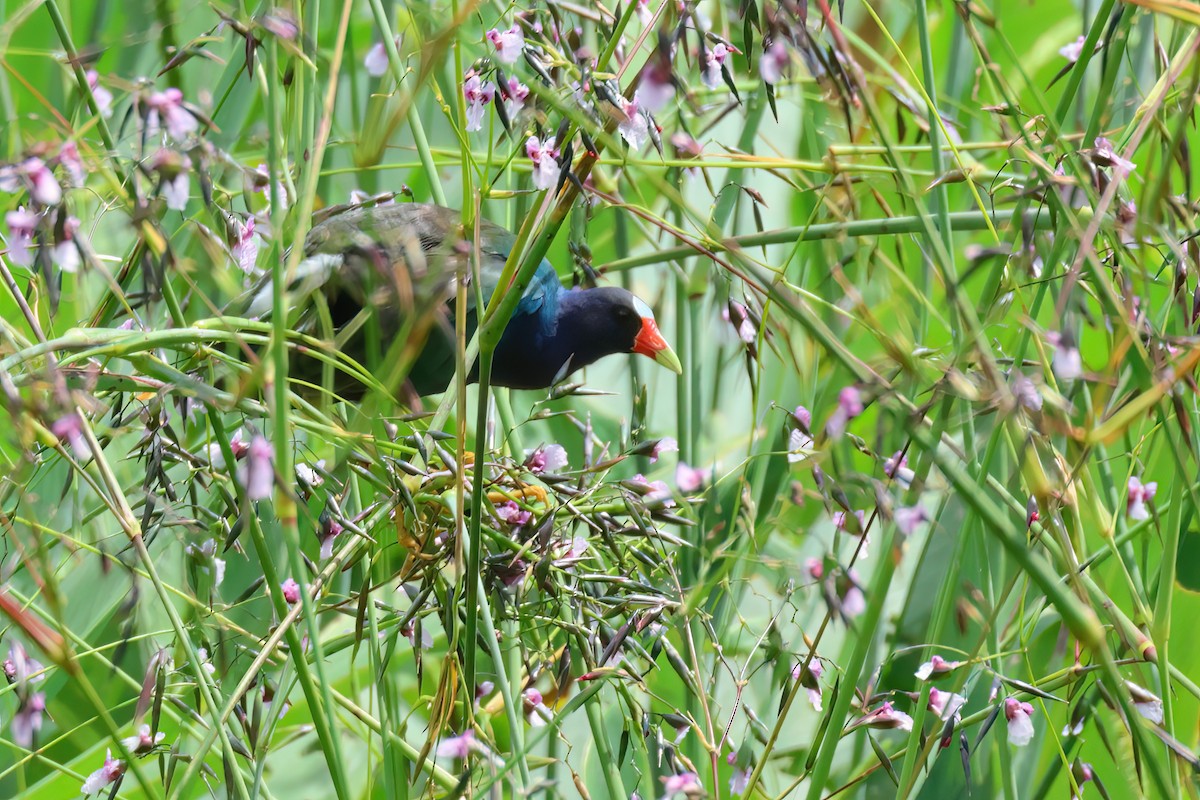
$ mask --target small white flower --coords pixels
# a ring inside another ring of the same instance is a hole
[[[235,240],[231,247],[231,252],[239,268],[248,276],[258,275],[257,261],[260,237],[256,232],[256,221],[252,215],[243,222],[239,217],[234,216],[233,223]]]
[[[295,468],[298,478],[304,483],[313,488],[321,487],[324,482],[324,478],[318,470],[324,468],[324,460],[320,460],[316,462],[316,468],[310,466],[306,463],[302,462],[297,463]]]
[[[530,93],[529,87],[521,82],[517,77],[513,76],[508,78],[504,88],[505,102],[505,110],[509,119],[513,118],[522,110]]]
[[[33,237],[40,219],[39,215],[27,210],[22,207],[6,213],[5,220],[9,230],[8,241],[8,258],[15,264],[28,267],[34,263]]]
[[[914,675],[920,680],[925,680],[947,674],[952,671],[963,665],[964,662],[958,661],[947,661],[939,656],[935,655],[930,659],[932,660],[922,663]]]
[[[768,84],[776,84],[783,78],[790,66],[791,55],[788,47],[783,41],[776,41],[765,51],[759,63],[761,78]]]
[[[243,478],[247,498],[251,500],[261,500],[270,497],[274,486],[274,470],[273,466],[274,448],[266,438],[260,435],[255,437],[250,443]]]
[[[86,76],[94,98],[98,110],[102,117],[110,117],[112,114],[113,95],[109,90],[99,84],[99,74],[94,70],[88,70]]]
[[[966,701],[965,697],[955,693],[945,692],[933,687],[930,691],[928,703],[928,709],[932,711],[942,720],[947,720],[957,715]]]
[[[1127,483],[1127,516],[1132,520],[1138,521],[1148,519],[1150,515],[1146,503],[1155,496],[1157,488],[1156,482],[1150,482],[1143,484],[1137,476],[1131,476]]]
[[[21,168],[29,183],[30,196],[37,203],[47,206],[55,205],[62,200],[62,189],[52,171],[40,158],[33,157],[26,160]]]
[[[527,452],[526,466],[533,472],[537,474],[544,473],[554,474],[566,467],[568,459],[565,448],[557,444],[550,444]]]
[[[730,52],[729,48],[724,43],[719,43],[705,53],[705,67],[702,74],[702,80],[707,88],[717,90],[722,84],[722,68]]]
[[[558,183],[561,169],[557,162],[559,154],[554,137],[540,140],[535,136],[530,136],[526,143],[526,154],[534,164],[533,179],[535,187],[540,190],[547,190],[556,188]]]
[[[85,795],[97,794],[115,782],[124,774],[125,768],[124,762],[111,756],[111,751],[107,751],[104,765],[89,775],[82,785],[81,792]]]
[[[620,134],[632,150],[639,151],[649,137],[649,124],[640,109],[636,100],[631,102],[620,97],[621,111],[625,118],[618,125],[618,130]]]
[[[484,116],[487,108],[493,101],[495,94],[495,85],[491,82],[482,82],[478,75],[472,74],[464,81],[463,92],[466,103],[466,131],[472,132],[481,130]]]
[[[505,31],[500,31],[496,29],[489,30],[486,35],[488,40],[492,43],[496,51],[496,58],[503,63],[510,64],[514,63],[520,58],[524,45],[523,33],[519,27],[515,25]]]
[[[368,74],[373,77],[380,78],[388,72],[390,65],[388,52],[384,42],[380,41],[375,43],[370,49],[364,59],[364,65]],[[400,38],[396,37],[395,42],[398,49],[400,44]]]
[[[1135,707],[1139,714],[1149,721],[1155,724],[1161,724],[1164,717],[1163,701],[1157,696],[1140,686],[1130,681],[1126,681],[1126,686],[1129,691]]]
[[[884,702],[880,707],[853,721],[850,725],[851,729],[864,726],[877,729],[896,729],[904,731],[911,731],[913,722],[911,716],[894,708],[890,702]]]
[[[1008,741],[1015,746],[1022,747],[1028,745],[1034,735],[1034,727],[1031,720],[1031,715],[1034,709],[1030,703],[1018,701],[1016,698],[1010,697],[1004,700],[1004,711],[1008,724]]]
[[[122,742],[127,750],[134,755],[144,755],[149,753],[160,743],[165,739],[165,733],[161,732],[152,735],[149,724],[142,724],[136,735],[124,738]]]
[[[1074,41],[1064,46],[1058,50],[1059,54],[1072,63],[1076,62],[1081,56],[1086,37],[1081,35]]]

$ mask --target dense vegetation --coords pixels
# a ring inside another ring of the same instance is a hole
[[[0,198],[6,251],[0,259],[0,660],[0,797],[525,797],[1196,797],[1200,648],[1189,622],[1200,612],[1200,410],[1196,381],[1200,279],[1194,152],[1200,5],[1180,0],[895,3],[759,0],[505,4],[471,2],[195,4],[165,0],[0,1]],[[477,337],[459,330],[456,376],[489,357],[520,290],[545,255],[566,285],[621,284],[647,299],[684,365],[679,377],[647,360],[614,355],[544,392],[461,385],[423,401],[402,390],[408,343],[375,342],[375,362],[356,365],[330,333],[289,331],[287,286],[314,218],[336,206],[411,201],[462,208],[464,255],[482,218],[517,233],[501,284]],[[272,316],[226,316],[232,301],[268,275]],[[346,403],[332,390],[343,373],[370,384],[363,399]],[[320,377],[297,380],[296,360],[317,353]]]

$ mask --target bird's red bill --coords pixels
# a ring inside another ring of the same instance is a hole
[[[678,357],[670,347],[662,335],[653,317],[649,316],[643,316],[641,329],[635,338],[632,352],[648,356],[677,374],[682,374],[682,367]]]
[[[632,352],[644,355],[655,360],[659,352],[670,347],[662,335],[654,319],[650,317],[643,317],[641,329],[635,338]]]

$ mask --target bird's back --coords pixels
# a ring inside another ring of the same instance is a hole
[[[459,274],[471,280],[468,257],[473,252],[472,231],[463,232],[460,211],[433,205],[409,204],[348,206],[327,211],[305,239],[305,257],[289,288],[294,309],[298,309],[291,326],[324,340],[336,336],[337,349],[364,366],[389,386],[389,372],[399,363],[410,363],[408,378],[419,395],[443,391],[454,372],[455,345],[453,303]],[[485,303],[491,298],[515,238],[509,230],[480,219],[480,290]],[[561,286],[553,269],[544,261],[514,315],[533,317],[541,324],[552,325],[555,299]],[[261,317],[269,310],[270,284],[264,280],[240,313]],[[320,362],[307,357],[295,361],[293,375],[311,383],[321,383]],[[361,396],[365,388],[350,376],[335,372],[334,391],[350,400]],[[476,329],[475,286],[468,284],[467,337]],[[323,324],[323,316],[313,303],[327,306],[329,324]]]

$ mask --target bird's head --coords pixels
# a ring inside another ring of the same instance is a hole
[[[600,287],[588,291],[593,320],[602,336],[613,343],[615,352],[637,353],[648,357],[678,374],[682,374],[682,367],[678,357],[665,340],[656,322],[653,312],[646,303],[625,289],[617,287]]]

